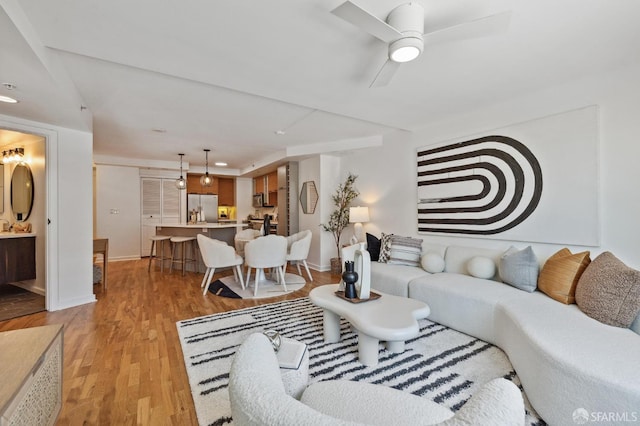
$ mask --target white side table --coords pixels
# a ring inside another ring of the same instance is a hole
[[[306,350],[302,360],[298,369],[281,368],[281,374],[286,393],[291,396],[299,400],[303,392],[308,387],[309,371],[309,351]]]

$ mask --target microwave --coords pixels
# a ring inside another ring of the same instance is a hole
[[[253,207],[256,208],[263,207],[264,199],[263,194],[255,194],[253,197]]]

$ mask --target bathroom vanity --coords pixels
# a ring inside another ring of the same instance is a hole
[[[0,284],[22,281],[27,280],[32,280],[36,278],[36,235],[32,233],[0,232]]]

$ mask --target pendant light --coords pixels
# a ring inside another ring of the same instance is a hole
[[[208,155],[209,149],[204,149],[205,154],[206,158],[205,163],[205,174],[201,176],[200,181],[201,185],[204,187],[210,187],[213,183],[213,177],[210,176],[208,172]]]
[[[175,182],[175,186],[180,190],[185,190],[186,188],[186,181],[183,176],[183,156],[186,154],[181,153],[177,155],[181,156],[180,157],[180,177]]]

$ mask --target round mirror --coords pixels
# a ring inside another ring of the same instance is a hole
[[[34,192],[33,177],[30,169],[27,164],[18,164],[14,169],[11,180],[11,205],[14,217],[16,221],[25,221],[29,217],[33,204]]]

